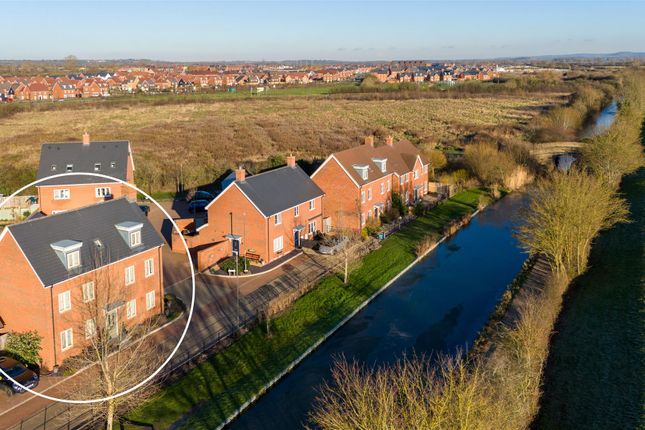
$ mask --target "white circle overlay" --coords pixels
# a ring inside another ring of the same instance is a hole
[[[20,384],[7,374],[0,367],[0,373],[9,380],[31,394],[51,401],[72,404],[91,404],[105,402],[127,395],[140,388],[149,382],[163,370],[177,352],[183,341],[186,335],[193,316],[196,294],[196,280],[192,257],[186,242],[177,224],[163,207],[149,195],[134,185],[117,178],[102,174],[85,172],[69,172],[49,176],[35,181],[23,187],[16,191],[0,203],[0,208],[13,198],[30,187],[35,186],[44,181],[69,176],[86,176],[97,177],[120,183],[134,189],[156,205],[170,221],[177,232],[186,251],[191,271],[192,289],[192,296],[188,318],[186,325],[177,344],[171,353],[158,369],[153,372],[150,376],[136,385],[120,393],[110,396],[98,399],[80,400],[61,399],[38,392],[32,390]]]

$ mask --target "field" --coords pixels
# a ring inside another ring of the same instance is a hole
[[[643,288],[645,223],[645,169],[641,168],[638,173],[625,178],[621,190],[630,203],[633,223],[619,225],[601,235],[594,246],[588,272],[575,281],[565,299],[564,308],[557,324],[545,376],[543,403],[535,429],[578,429],[585,428],[608,429],[628,429],[645,428],[643,381],[645,377],[645,352],[643,348],[645,332],[645,292]]]
[[[186,418],[173,428],[207,429],[214,428],[250,398],[347,315],[407,266],[416,258],[415,247],[425,235],[440,236],[442,227],[451,220],[473,212],[485,194],[482,190],[474,189],[460,193],[431,210],[427,215],[417,219],[382,242],[382,247],[364,257],[360,265],[350,273],[349,284],[345,286],[339,276],[332,275],[325,278],[310,292],[297,301],[283,314],[272,321],[271,335],[268,339],[263,326],[257,326],[223,351],[213,355],[157,394],[153,400],[132,413],[129,417],[135,421],[154,423],[156,428],[169,428],[184,416]]]
[[[442,144],[448,146],[458,145],[474,133],[484,133],[504,139],[522,139],[526,123],[545,108],[561,101],[558,93],[542,94],[535,93],[527,96],[468,96],[461,98],[364,99],[328,96],[242,97],[230,100],[206,98],[198,102],[183,103],[180,95],[172,102],[157,103],[152,98],[130,103],[113,101],[108,103],[58,105],[13,113],[0,119],[0,169],[11,167],[14,171],[33,175],[37,166],[40,145],[44,142],[78,140],[85,129],[96,139],[126,139],[132,142],[138,173],[138,183],[150,190],[174,191],[177,182],[182,181],[188,187],[207,184],[215,180],[228,169],[242,162],[260,163],[255,168],[267,167],[267,159],[276,154],[292,153],[303,159],[320,159],[332,152],[358,144],[366,134],[373,133],[380,137],[390,134],[423,145]],[[10,180],[25,175],[11,174],[9,179],[0,180],[0,190],[18,186]]]

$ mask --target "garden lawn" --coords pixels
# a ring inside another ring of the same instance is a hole
[[[630,429],[645,428],[644,410],[645,398],[645,292],[644,288],[645,238],[645,167],[638,172],[624,179],[621,189],[630,204],[632,223],[619,225],[600,235],[593,248],[588,272],[573,282],[565,299],[564,308],[557,324],[546,369],[543,401],[535,429]]]
[[[167,428],[181,419],[177,427],[195,429],[212,429],[221,423],[245,402],[260,391],[264,386],[369,297],[415,260],[415,245],[429,233],[439,238],[442,226],[450,220],[474,212],[485,193],[477,188],[460,193],[432,210],[428,215],[416,219],[401,230],[384,240],[380,248],[364,257],[361,263],[351,272],[349,286],[343,286],[341,279],[335,275],[327,276],[310,292],[295,302],[289,310],[272,321],[271,338],[266,337],[264,326],[257,326],[224,350],[213,355],[173,383],[163,389],[149,402],[130,414],[129,418],[136,421],[155,424],[155,428]]]

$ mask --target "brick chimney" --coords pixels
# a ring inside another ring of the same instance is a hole
[[[385,141],[386,145],[390,146],[391,148],[393,145],[393,137],[390,135],[386,137]]]
[[[245,181],[245,178],[246,174],[245,169],[241,166],[235,170],[235,173],[236,181],[240,181],[241,182]]]
[[[364,144],[369,146],[374,147],[374,136],[372,135],[368,136],[366,136],[364,140]]]
[[[287,158],[287,166],[294,168],[295,168],[296,164],[296,157],[292,154],[290,154]]]
[[[83,133],[82,140],[83,145],[89,145],[90,143],[90,135],[86,131]]]

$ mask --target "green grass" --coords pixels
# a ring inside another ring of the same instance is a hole
[[[156,428],[167,428],[183,417],[180,428],[203,429],[214,428],[225,419],[327,332],[408,265],[415,260],[415,245],[428,233],[439,237],[442,226],[452,219],[474,212],[484,192],[478,188],[460,193],[432,210],[429,214],[412,222],[400,231],[382,242],[382,247],[364,257],[360,265],[351,272],[349,286],[343,286],[340,278],[334,275],[326,277],[309,293],[294,303],[290,310],[273,320],[271,329],[272,337],[266,338],[264,327],[257,326],[223,351],[214,355],[165,388],[151,401],[132,413],[129,418],[136,421],[153,423]]]
[[[645,386],[645,293],[643,280],[645,257],[645,168],[624,179],[621,189],[631,206],[632,223],[619,225],[601,235],[593,247],[589,271],[574,282],[565,298],[564,308],[557,324],[545,373],[544,395],[540,414],[535,429],[628,429],[645,428]]]

